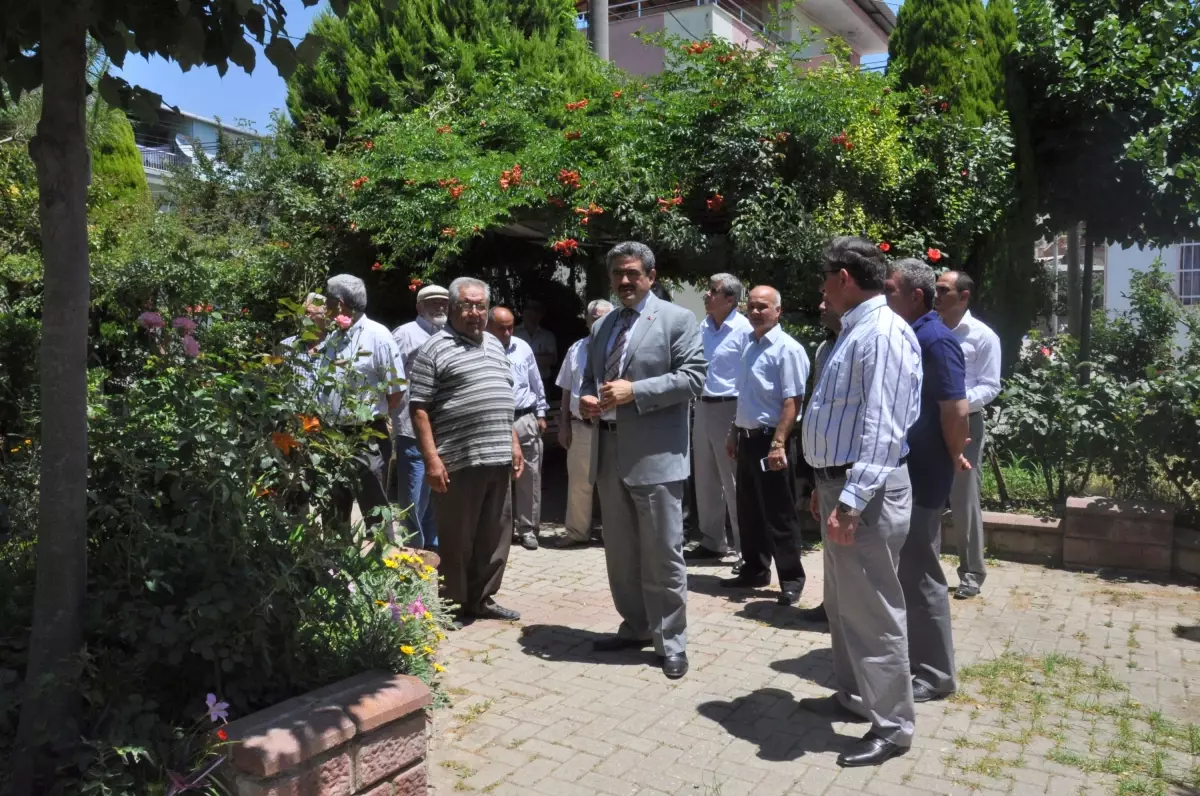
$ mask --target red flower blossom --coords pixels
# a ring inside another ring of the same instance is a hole
[[[223,728],[219,728],[216,734],[219,740],[224,741],[228,741],[228,735],[227,731]]]
[[[457,200],[461,195],[465,189],[465,186],[459,185],[454,185],[449,189],[449,193],[452,199]]]
[[[670,211],[671,208],[678,206],[682,203],[682,197],[677,194],[675,196],[667,199],[659,198],[657,201],[660,211],[665,213]]]
[[[969,173],[967,169],[963,169],[961,172],[961,176],[963,177],[967,177]]]
[[[944,254],[937,248],[929,248],[927,251],[927,257],[931,262],[935,263],[941,260]]]
[[[574,189],[579,189],[581,186],[579,171],[563,169],[559,173],[557,179],[564,187],[568,187]]]
[[[351,232],[357,231],[358,227],[356,223],[354,222],[350,222],[349,227],[350,231],[353,231]]]
[[[375,146],[373,141],[369,140],[365,140],[363,144],[364,149],[369,150],[367,151],[373,150]]]
[[[449,125],[444,125],[437,128],[436,131],[439,134],[447,134],[452,132],[452,127]]]
[[[410,280],[410,285],[418,288],[423,285],[423,280],[417,277],[415,277]]]
[[[566,103],[565,108],[569,111],[583,110],[588,107],[589,100],[585,98],[575,102]]]
[[[284,456],[288,455],[293,448],[299,447],[299,443],[290,433],[284,432],[273,432],[271,436],[271,442]]]
[[[573,255],[578,249],[578,241],[572,237],[557,241],[552,244],[552,248],[556,253],[567,256]]]
[[[891,248],[890,243],[883,241],[878,244],[878,248],[885,253],[889,252]]]
[[[519,164],[515,164],[512,169],[503,170],[499,180],[499,184],[502,190],[506,191],[511,187],[515,187],[520,185],[522,178],[522,170]]]
[[[721,194],[717,193],[710,198],[706,200],[706,204],[709,210],[715,212],[719,211],[723,208],[724,198]]]
[[[441,230],[441,234],[443,237],[452,238],[456,235],[457,231],[456,228],[450,227],[446,227]]]
[[[727,54],[725,55],[717,56],[716,59],[718,63],[722,64],[726,64],[733,60],[734,56],[733,54]]]
[[[368,177],[364,176],[360,176],[351,182],[352,189],[357,191],[359,189],[368,182]]]
[[[870,109],[870,113],[877,116],[880,115],[881,111],[879,107],[873,107]]]
[[[939,107],[941,111],[947,111],[949,106],[948,103],[944,101],[940,103]]]
[[[712,42],[706,41],[701,42],[696,42],[689,44],[682,45],[681,49],[687,54],[692,55],[698,55],[703,53],[712,47]]]
[[[383,270],[382,264],[376,261],[371,268],[372,271],[379,271]]]
[[[614,90],[612,94],[613,99],[619,99],[622,95],[622,91],[618,90]]]
[[[573,140],[577,140],[581,137],[581,133],[577,129],[572,131],[566,131],[564,134],[564,138],[569,141]]]
[[[1047,358],[1051,356],[1051,349],[1043,345],[1040,350],[1041,355]]]
[[[566,203],[564,200],[558,197],[550,197],[548,200],[549,203],[554,206],[560,208],[565,207]]]
[[[790,137],[790,132],[785,131],[781,131],[776,133],[774,137],[776,142],[777,143],[782,144],[786,142]]]

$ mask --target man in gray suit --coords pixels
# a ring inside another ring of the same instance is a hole
[[[673,680],[686,675],[686,568],[683,556],[682,497],[689,470],[689,402],[700,394],[706,372],[699,326],[693,314],[650,293],[656,277],[654,255],[646,245],[627,241],[614,247],[606,256],[612,287],[622,306],[593,327],[586,370],[581,388],[580,411],[595,420],[592,475],[600,494],[608,576],[615,605],[623,620],[616,636],[594,642],[598,652],[654,646],[665,675]]]

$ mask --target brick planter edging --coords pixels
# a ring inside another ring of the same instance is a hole
[[[1063,564],[1067,567],[1090,569],[1108,567],[1169,573],[1172,568],[1172,556],[1175,533],[1173,507],[1163,504],[1123,501],[1102,497],[1071,497],[1067,501],[1063,540]]]
[[[229,738],[223,775],[235,796],[422,796],[427,792],[425,709],[433,699],[427,686],[416,678],[373,670],[322,688],[230,723],[225,728]]]

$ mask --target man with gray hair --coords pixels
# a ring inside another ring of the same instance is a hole
[[[800,523],[796,502],[795,466],[788,455],[790,437],[801,412],[809,371],[809,359],[802,345],[780,328],[781,298],[775,287],[758,286],[751,291],[746,308],[753,331],[742,346],[736,383],[737,397],[735,418],[727,430],[726,457],[737,462],[737,511],[742,532],[743,567],[735,577],[722,581],[722,585],[735,588],[759,588],[770,584],[772,559],[778,574],[780,593],[777,603],[789,606],[797,603],[806,578],[799,551]]]
[[[732,274],[719,273],[711,276],[703,301],[708,314],[700,325],[705,357],[708,363],[704,385],[695,413],[692,434],[698,521],[702,537],[696,548],[687,555],[689,561],[718,561],[731,552],[741,555],[734,463],[726,453],[726,438],[733,423],[738,395],[737,384],[743,346],[751,330],[751,323],[736,309],[743,293],[742,283]],[[727,515],[732,533],[732,549],[726,538],[726,521]]]
[[[352,489],[336,487],[332,498],[339,517],[346,521],[350,520],[352,503],[356,499],[367,526],[378,526],[383,520],[375,511],[387,505],[387,470],[391,458],[392,446],[387,423],[388,413],[399,407],[406,387],[404,364],[388,328],[366,317],[367,295],[363,280],[348,274],[339,274],[328,279],[326,291],[326,314],[329,321],[329,333],[321,348],[322,359],[332,367],[332,383],[321,384],[327,422],[338,427],[349,438],[362,440],[359,456],[360,476]]]
[[[891,263],[885,290],[889,307],[911,325],[921,350],[922,384],[919,416],[908,432],[912,502],[908,537],[899,554],[898,575],[904,593],[914,703],[947,697],[957,689],[947,581],[940,561],[942,512],[951,494],[957,471],[971,466],[962,455],[968,442],[968,403],[965,382],[965,358],[959,342],[933,309],[936,283],[932,267],[912,258]]]
[[[580,411],[580,394],[587,363],[589,335],[573,343],[567,352],[556,382],[563,392],[558,431],[559,442],[567,452],[568,490],[565,523],[565,533],[555,545],[561,549],[590,543],[594,489],[591,469],[592,451],[592,421],[584,418]],[[612,303],[598,298],[587,305],[585,320],[589,334],[595,324],[612,310]]]
[[[686,638],[687,575],[682,550],[683,536],[682,513],[683,485],[689,474],[689,403],[700,392],[704,378],[703,349],[695,316],[688,310],[655,297],[651,292],[656,276],[654,254],[644,243],[627,242],[616,245],[606,256],[611,285],[623,307],[593,327],[579,405],[583,416],[596,420],[592,473],[600,491],[608,575],[615,606],[623,620],[616,636],[593,642],[598,652],[655,646],[665,676],[673,680],[687,673]]]
[[[408,543],[417,548],[436,551],[438,547],[437,530],[430,489],[425,477],[424,467],[412,425],[406,391],[404,400],[393,414],[393,431],[395,435],[397,472],[393,485],[399,505],[410,508],[404,521],[409,534]],[[417,318],[394,329],[392,333],[404,362],[405,371],[410,373],[417,351],[428,339],[446,325],[448,318],[449,293],[446,288],[433,284],[421,287],[416,300]]]
[[[441,596],[457,605],[458,620],[467,621],[479,618],[519,620],[519,612],[498,605],[493,598],[500,588],[512,539],[511,524],[504,519],[512,479],[519,479],[524,468],[522,449],[513,426],[514,402],[512,369],[501,342],[486,330],[489,305],[488,285],[479,280],[461,276],[449,285],[449,324],[435,334],[418,350],[411,372],[410,414],[434,499],[439,524]]]

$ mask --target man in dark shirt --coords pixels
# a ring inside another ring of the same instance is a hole
[[[923,376],[919,418],[908,432],[909,468],[913,497],[909,535],[899,555],[898,573],[905,599],[914,702],[945,698],[956,690],[947,581],[940,562],[940,519],[952,488],[956,469],[964,465],[963,451],[967,443],[968,409],[965,386],[965,359],[958,341],[932,309],[936,283],[934,270],[920,260],[906,259],[891,263],[885,289],[890,308],[911,324],[920,346]]]

